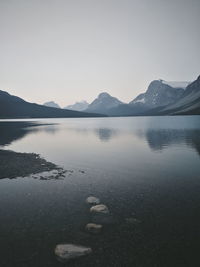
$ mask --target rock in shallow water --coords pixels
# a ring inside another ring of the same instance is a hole
[[[94,205],[96,205],[100,203],[100,200],[97,198],[93,196],[91,196],[86,199],[86,203]]]
[[[88,223],[85,228],[87,229],[85,230],[91,233],[96,234],[100,233],[102,229],[102,225],[93,223]]]
[[[61,169],[56,169],[52,170],[39,173],[30,175],[29,177],[31,178],[43,180],[47,180],[60,179],[64,177],[65,177],[65,175],[66,171],[60,168]]]
[[[90,208],[90,212],[93,213],[98,213],[109,214],[109,211],[107,206],[102,204],[98,204],[100,205],[96,205]]]
[[[58,258],[58,260],[64,262],[69,261],[69,260],[78,258],[89,254],[92,253],[92,249],[91,248],[78,245],[70,244],[58,244],[55,249],[55,253]]]

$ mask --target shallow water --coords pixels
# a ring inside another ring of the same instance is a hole
[[[0,148],[13,150],[19,152],[33,152],[38,153],[47,160],[59,165],[68,170],[65,178],[58,180],[42,180],[29,178],[7,179],[0,180],[0,266],[44,266],[62,266],[55,257],[53,251],[56,243],[75,243],[92,247],[93,255],[69,263],[65,266],[173,266],[199,266],[198,248],[200,239],[199,225],[200,221],[200,116],[178,116],[176,117],[149,117],[65,119],[18,120],[0,122]],[[85,233],[84,227],[91,219],[85,200],[91,193],[100,198],[110,209],[115,221],[114,225],[105,227],[101,235],[93,236]],[[23,121],[29,121],[49,124],[32,127],[24,127]],[[140,221],[135,225],[126,222],[126,218],[135,218]]]

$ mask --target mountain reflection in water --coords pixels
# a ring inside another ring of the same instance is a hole
[[[165,128],[143,128],[131,130],[124,129],[120,129],[109,127],[94,128],[74,127],[68,126],[64,128],[64,131],[74,131],[82,135],[92,134],[98,138],[102,142],[108,142],[115,138],[122,137],[125,133],[143,140],[147,143],[151,150],[156,152],[161,151],[171,146],[182,144],[194,149],[200,154],[200,128],[195,128],[189,129],[185,128],[181,129]],[[63,130],[58,123],[53,123],[51,124],[47,123],[23,121],[13,121],[11,122],[0,122],[0,146],[6,146],[17,140],[21,139],[30,134],[35,134],[43,132],[54,135],[59,131]]]
[[[200,156],[200,130],[198,129],[194,129],[190,130],[186,129],[179,129],[181,130],[175,129],[163,129],[155,130],[151,129],[144,132],[140,131],[138,132],[138,136],[141,138],[146,139],[147,142],[150,148],[154,151],[161,151],[169,147],[169,146],[173,146],[181,143],[186,145],[192,148],[196,149]]]

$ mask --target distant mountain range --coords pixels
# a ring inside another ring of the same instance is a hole
[[[200,76],[193,82],[167,82],[163,80],[155,80],[150,83],[145,93],[140,94],[128,104],[124,103],[115,97],[112,96],[105,92],[99,94],[97,98],[90,104],[85,101],[79,102],[61,109],[60,106],[53,101],[47,102],[42,105],[27,102],[20,98],[15,96],[13,96],[4,91],[0,91],[0,118],[28,118],[73,117],[83,117],[116,116],[136,116],[163,115],[200,114]],[[106,115],[99,115],[104,114]]]
[[[58,104],[53,101],[48,101],[50,102],[46,102],[42,105],[49,107],[57,108],[61,108]]]
[[[0,118],[42,118],[73,117],[97,117],[104,116],[99,114],[82,112],[69,110],[62,109],[49,107],[43,105],[39,105],[34,103],[30,103],[18,97],[11,95],[8,93],[4,91],[0,91]]]
[[[85,101],[80,101],[82,102],[76,102],[75,104],[66,106],[65,108],[64,106],[64,109],[73,110],[82,111],[87,109],[89,105],[89,103]]]
[[[176,102],[177,101],[182,97],[186,88],[189,84],[189,82],[167,82],[163,80],[155,80],[150,83],[145,93],[140,94],[128,104],[120,105],[114,108],[115,109],[111,108],[107,113],[107,114],[115,116],[121,116],[140,115],[148,113],[148,110],[154,109],[160,107],[169,105]]]
[[[151,82],[147,89],[144,93],[140,94],[128,104],[123,103],[119,100],[111,96],[107,93],[103,93],[98,96],[88,107],[86,111],[103,113],[112,116],[137,116],[146,115],[144,116],[153,115],[163,115],[200,114],[200,76],[193,82],[169,82],[162,80],[155,80]]]

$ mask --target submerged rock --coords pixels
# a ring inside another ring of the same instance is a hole
[[[94,205],[96,205],[100,203],[100,200],[97,198],[93,196],[91,196],[86,199],[86,203]]]
[[[70,244],[58,244],[55,249],[55,255],[59,258],[57,259],[63,262],[69,261],[69,260],[78,258],[89,254],[92,253],[92,249],[91,248],[78,245]]]
[[[93,213],[98,213],[109,214],[109,211],[107,206],[103,204],[98,204],[100,205],[96,205],[90,208],[90,212]]]
[[[65,177],[65,175],[66,171],[61,168],[60,169],[56,169],[48,171],[43,172],[36,174],[35,174],[28,176],[36,179],[45,180],[60,179],[64,177]]]
[[[97,234],[101,232],[103,226],[101,224],[89,223],[88,223],[85,228],[86,230],[87,231],[94,234]]]

